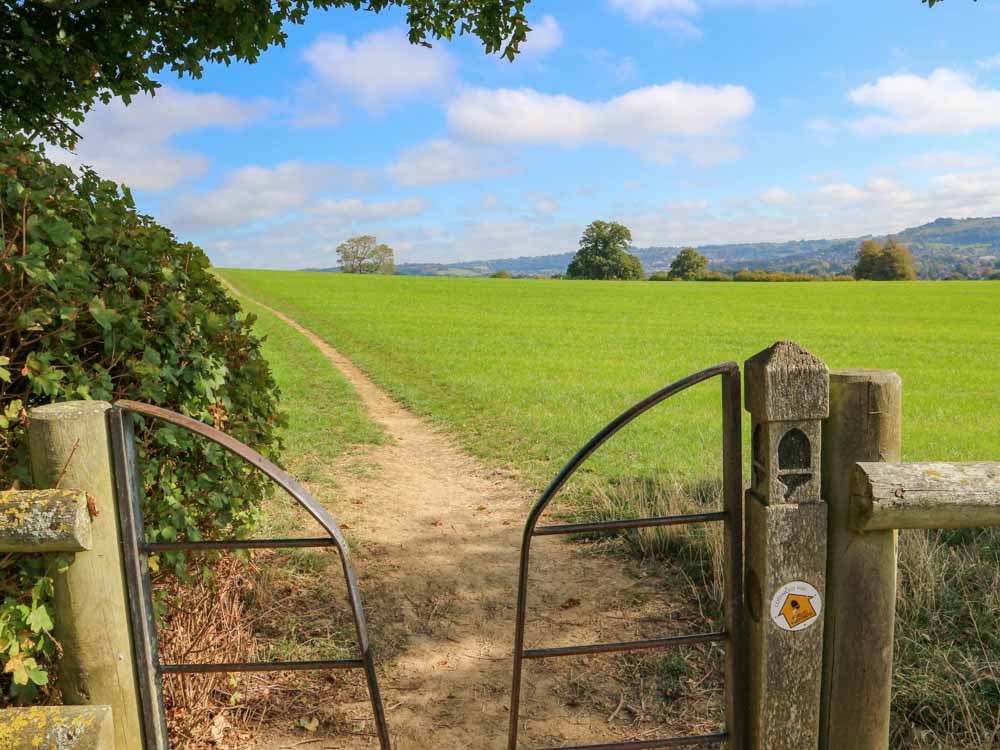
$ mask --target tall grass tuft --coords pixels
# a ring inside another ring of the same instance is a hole
[[[722,509],[722,482],[709,480],[691,481],[672,475],[649,477],[624,477],[605,482],[595,482],[588,493],[591,498],[586,516],[596,521],[690,514]],[[723,529],[721,523],[702,523],[693,525],[648,527],[622,532],[621,537],[632,554],[640,558],[662,560],[673,563],[690,584],[702,591],[716,612],[721,611],[724,592],[724,542]]]

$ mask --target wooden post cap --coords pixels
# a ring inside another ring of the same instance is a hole
[[[91,518],[88,511],[87,494],[78,490],[54,489],[50,490],[26,490],[0,491],[0,552],[19,552],[28,553],[51,552],[75,552],[90,549],[92,545]]]
[[[765,422],[825,419],[829,414],[829,370],[823,361],[792,341],[779,341],[746,361],[744,370],[746,408],[757,420]]]
[[[113,750],[113,725],[111,707],[104,705],[89,706],[41,706],[0,710],[0,750]]]

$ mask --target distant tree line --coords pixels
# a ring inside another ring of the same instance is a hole
[[[672,260],[669,270],[655,272],[647,278],[652,281],[725,281],[748,282],[785,282],[871,280],[879,281],[916,279],[916,265],[908,247],[892,238],[882,242],[873,239],[865,240],[859,247],[852,275],[796,273],[743,269],[732,274],[709,269],[708,259],[692,247],[684,247]],[[567,279],[640,280],[646,278],[639,258],[628,252],[632,239],[631,231],[621,223],[600,221],[591,222],[583,233],[578,250],[569,265],[566,275]]]

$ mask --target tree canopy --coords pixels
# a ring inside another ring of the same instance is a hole
[[[671,263],[669,274],[670,280],[695,280],[706,272],[708,268],[708,259],[691,247],[686,247],[681,250]]]
[[[363,235],[351,238],[340,244],[336,250],[340,263],[341,271],[345,273],[368,274],[391,274],[395,272],[394,251],[387,244],[379,244],[374,236],[368,235]]]
[[[854,270],[854,278],[861,280],[912,280],[916,278],[915,262],[907,246],[890,237],[884,244],[872,239],[862,242],[858,250],[857,260]]]
[[[140,92],[153,92],[162,84],[153,77],[167,69],[181,77],[200,78],[205,62],[230,64],[235,61],[255,62],[265,49],[286,42],[285,25],[303,23],[310,11],[344,7],[379,12],[390,7],[406,7],[410,42],[429,46],[429,40],[450,39],[455,35],[470,33],[481,39],[488,53],[499,52],[512,61],[530,29],[523,11],[529,0],[240,0],[176,0],[157,2],[143,0],[0,0],[0,129],[37,135],[60,145],[71,145],[76,137],[71,125],[79,125],[95,102],[120,97],[127,103]]]
[[[634,255],[627,252],[632,240],[630,230],[620,223],[599,221],[591,222],[582,235],[577,252],[568,267],[566,277],[572,279],[629,280],[643,279],[643,271],[640,260]]]

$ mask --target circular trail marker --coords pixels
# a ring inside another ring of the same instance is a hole
[[[779,627],[787,631],[801,631],[807,629],[818,622],[822,609],[822,597],[815,587],[805,581],[792,581],[782,586],[777,590],[772,598],[770,610],[771,619]]]

